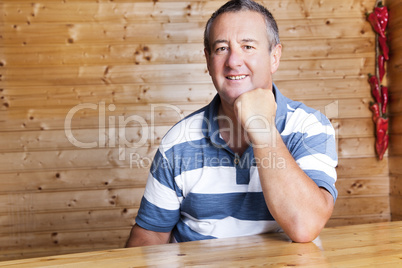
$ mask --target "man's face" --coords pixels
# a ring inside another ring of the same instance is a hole
[[[247,11],[241,11],[239,12],[230,12],[219,15],[211,25],[210,38],[211,53],[205,52],[209,73],[223,103],[233,105],[234,101],[242,94],[246,92],[257,88],[272,89],[272,75],[278,67],[281,49],[280,44],[269,54],[269,44],[265,22],[263,16],[257,12]]]

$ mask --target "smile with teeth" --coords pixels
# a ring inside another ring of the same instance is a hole
[[[245,76],[247,75],[240,75],[236,76],[227,76],[226,78],[230,80],[241,80],[247,77]]]

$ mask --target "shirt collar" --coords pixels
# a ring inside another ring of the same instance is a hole
[[[285,127],[286,120],[288,109],[287,104],[288,102],[288,98],[281,94],[281,93],[273,82],[273,91],[277,105],[277,108],[275,120],[276,127],[279,133],[282,133]]]

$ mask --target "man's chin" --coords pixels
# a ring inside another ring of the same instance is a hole
[[[231,106],[233,106],[237,98],[241,96],[243,94],[251,90],[244,90],[242,91],[236,92],[236,94],[233,94],[235,92],[231,92],[232,94],[228,94],[220,93],[221,102],[222,101]]]

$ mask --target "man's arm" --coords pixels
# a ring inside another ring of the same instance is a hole
[[[272,91],[262,89],[258,89],[246,93],[242,95],[236,100],[235,107],[235,111],[241,111],[241,114],[237,113],[238,119],[246,130],[249,138],[253,144],[253,148],[265,200],[269,210],[274,218],[290,238],[296,242],[310,242],[316,238],[332,214],[334,203],[332,195],[324,189],[318,187],[313,180],[308,177],[298,165],[288,150],[275,126],[276,103]],[[284,163],[284,166],[264,165],[266,157],[274,157]],[[262,119],[266,119],[253,122],[253,118]],[[252,131],[250,127],[255,129],[260,131]]]
[[[156,232],[144,229],[136,224],[135,224],[132,229],[128,240],[126,243],[125,247],[130,247],[145,246],[152,245],[165,244],[169,242],[171,234],[171,232]]]
[[[254,148],[254,154],[259,164],[258,169],[262,188],[267,205],[272,215],[289,237],[296,242],[309,242],[315,239],[319,234],[332,214],[334,203],[333,197],[327,190],[320,188],[299,167],[289,152],[278,133],[277,145],[273,148]],[[280,158],[284,159],[285,166],[280,168],[274,166],[268,167],[264,165],[263,160],[269,153],[278,159]]]

